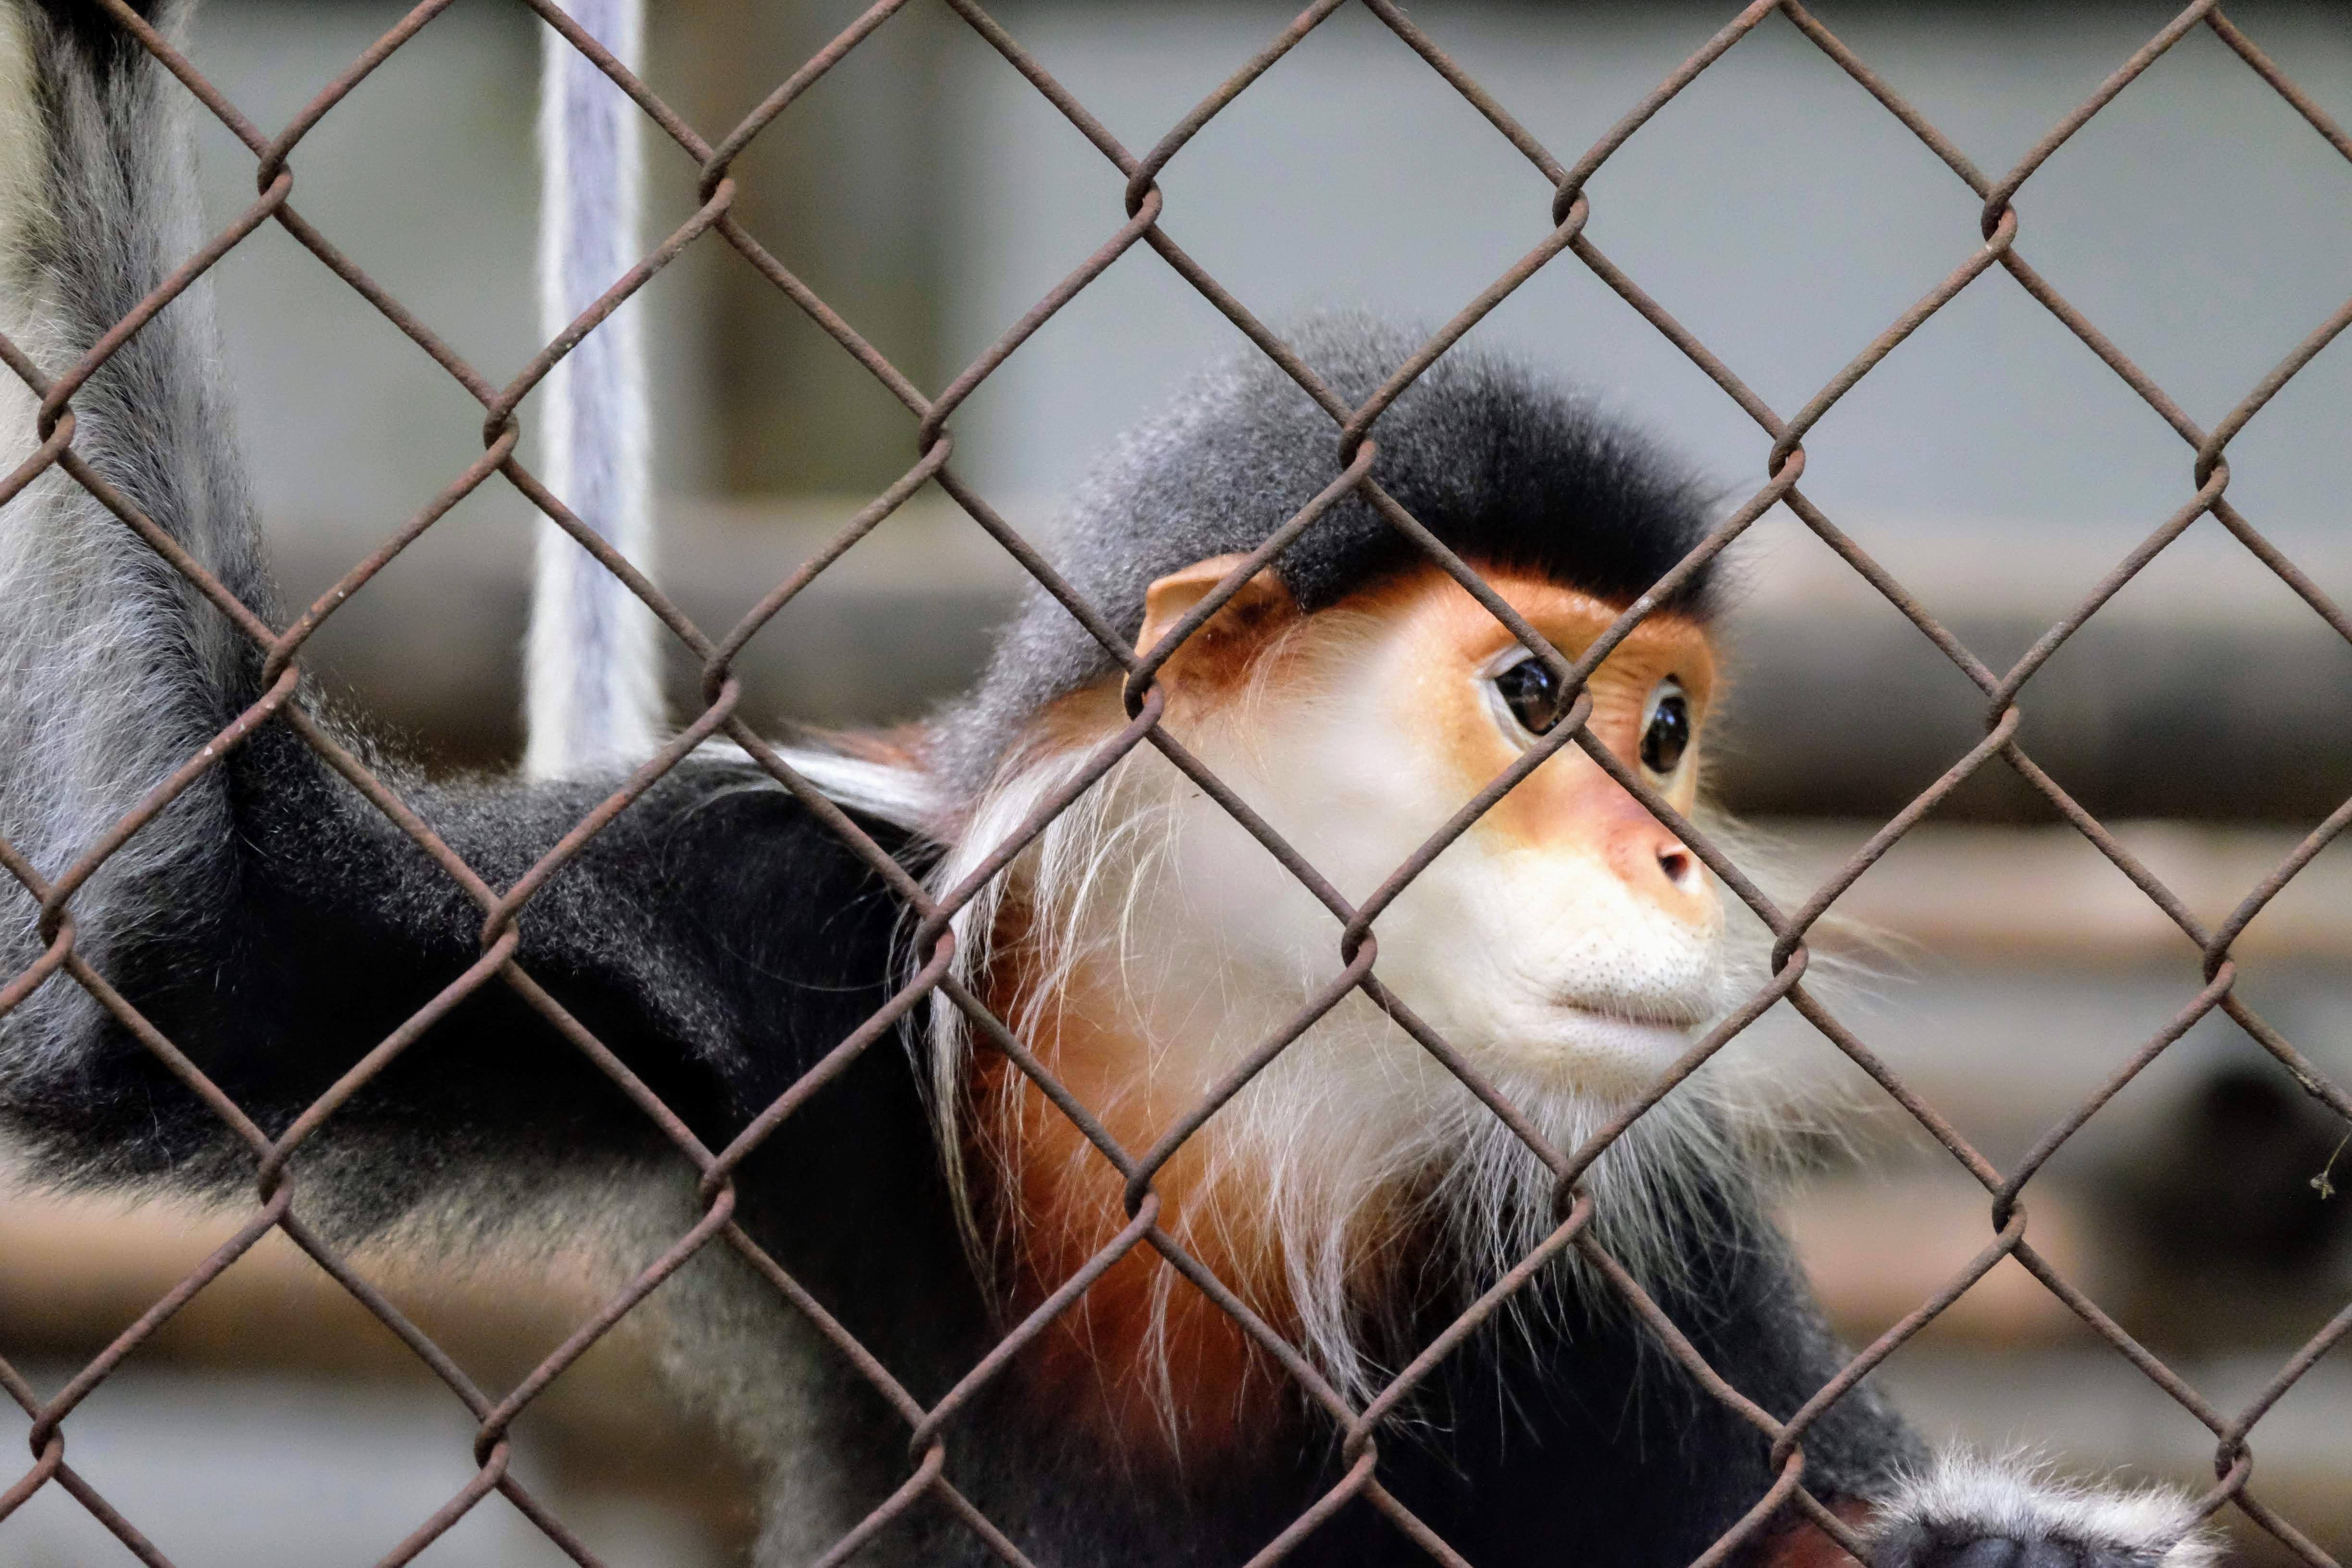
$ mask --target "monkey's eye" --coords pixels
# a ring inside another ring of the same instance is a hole
[[[1686,694],[1677,682],[1670,679],[1662,682],[1653,694],[1639,749],[1641,763],[1649,772],[1662,776],[1674,773],[1691,742],[1694,729]]]
[[[1559,684],[1552,671],[1539,659],[1530,655],[1495,675],[1492,682],[1515,721],[1531,735],[1543,735],[1558,721],[1563,706],[1559,699]]]

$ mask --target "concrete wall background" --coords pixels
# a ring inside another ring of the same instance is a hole
[[[1806,490],[1990,661],[2011,658],[2190,492],[2189,453],[2165,426],[2004,274],[1985,277],[1849,395],[1812,437]],[[1592,236],[1777,405],[1790,409],[1977,243],[1974,198],[1791,28],[1773,21],[1738,47],[1595,180]],[[916,10],[797,104],[745,161],[746,219],[891,353],[940,383],[1116,226],[1119,182],[1097,153],[960,24]],[[2202,420],[2218,416],[2352,289],[2352,187],[2334,153],[2213,38],[2194,32],[2052,161],[2021,195],[2021,250]],[[1374,21],[1344,10],[1189,147],[1167,174],[1169,230],[1267,317],[1337,303],[1432,321],[1454,310],[1544,232],[1543,183]],[[2149,568],[2040,679],[2027,703],[2026,742],[2095,811],[2316,820],[2352,790],[2352,651],[2210,520]],[[701,247],[652,285],[668,542],[659,570],[698,619],[729,622],[912,457],[912,421],[738,258]],[[299,205],[488,375],[509,375],[532,352],[529,30],[519,12],[463,6],[447,13],[315,131],[297,159]],[[478,451],[478,411],[432,363],[274,227],[220,268],[227,354],[280,560],[298,599],[319,592]],[[1755,584],[1719,789],[1745,811],[1891,813],[1982,733],[1980,700],[1943,658],[1785,513],[1755,531],[1738,568]],[[329,626],[310,662],[430,753],[473,763],[511,753],[530,509],[497,483],[463,504]],[[1125,258],[987,383],[958,419],[961,466],[1019,525],[1050,537],[1055,506],[1094,452],[1240,337],[1158,260]],[[877,535],[856,591],[828,580],[755,643],[745,667],[753,714],[855,722],[912,716],[967,681],[1019,575],[969,524],[940,506]],[[2156,25],[2151,6],[1970,12],[1866,5],[1830,20],[1988,168],[2005,164]],[[1769,444],[1721,393],[1570,258],[1549,268],[1471,336],[1551,365],[1693,454],[1735,495],[1759,478]],[[1571,157],[1715,24],[1706,8],[1498,5],[1451,7],[1428,23],[1552,147]],[[1006,20],[1128,139],[1145,145],[1280,19],[1270,6],[1014,5]],[[2352,354],[2324,353],[2232,446],[2233,500],[2330,592],[2352,594],[2343,498],[2352,491]],[[264,123],[282,119],[394,13],[248,0],[206,13],[198,58]],[[710,125],[731,121],[820,29],[812,13],[746,25],[731,0],[693,0],[656,28],[654,84]],[[2351,117],[2352,43],[2331,10],[2288,5],[2244,20],[2323,100]],[[1980,817],[2036,819],[2043,809],[2012,780],[1988,774],[1952,807]],[[209,133],[211,203],[225,222],[250,188],[232,143]],[[683,156],[654,149],[656,205],[675,218],[692,185]]]

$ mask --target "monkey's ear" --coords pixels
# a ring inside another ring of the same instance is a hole
[[[1195,653],[1255,640],[1256,636],[1297,613],[1297,604],[1288,587],[1271,567],[1261,568],[1191,637],[1175,658],[1186,660]],[[1204,559],[1156,580],[1146,589],[1146,614],[1135,645],[1139,655],[1147,654],[1248,557],[1236,553]]]

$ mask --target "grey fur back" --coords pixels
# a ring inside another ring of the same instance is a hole
[[[1405,391],[1374,425],[1374,478],[1444,543],[1474,563],[1527,566],[1615,603],[1631,603],[1702,540],[1715,497],[1691,467],[1574,392],[1510,360],[1457,345]],[[1128,434],[1093,470],[1067,507],[1056,568],[1130,642],[1140,629],[1149,584],[1195,561],[1255,550],[1341,471],[1337,422],[1255,347],[1202,374],[1158,416]],[[984,784],[1024,725],[1049,701],[1116,673],[1117,663],[1055,599],[1033,585],[975,690],[940,716],[934,765],[957,797],[968,799]],[[1317,609],[1424,559],[1366,500],[1346,497],[1277,558],[1275,567],[1306,608]],[[1341,399],[1360,406],[1426,339],[1367,316],[1345,313],[1308,318],[1286,337]],[[1699,573],[1675,599],[1675,607],[1704,615],[1710,607],[1708,574]]]
[[[175,571],[61,469],[53,468],[0,510],[0,830],[45,876],[55,877],[231,719],[214,694],[245,688],[258,655]],[[6,202],[0,209],[0,330],[53,376],[63,373],[199,244],[183,118],[190,100],[160,69],[124,69],[127,56],[89,21],[18,2],[0,15],[11,47],[0,50],[0,114],[6,125]],[[232,443],[205,286],[201,282],[138,332],[75,395],[73,449],[266,616],[275,615],[255,552],[251,502]],[[204,778],[116,854],[72,900],[79,953],[100,966],[134,931],[205,918],[185,880],[226,829],[225,785],[217,773]],[[61,976],[0,1023],[0,1063],[68,1049],[95,1024],[96,1005]],[[41,951],[32,900],[0,878],[0,975],[14,976]],[[3,372],[7,468],[37,447],[32,394]],[[153,157],[125,161],[113,151],[126,140],[155,139]],[[142,891],[172,884],[169,900]]]

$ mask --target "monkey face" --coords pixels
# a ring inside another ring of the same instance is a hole
[[[1417,877],[1376,920],[1377,972],[1406,1004],[1480,1065],[1604,1100],[1639,1091],[1723,1002],[1722,913],[1715,884],[1693,852],[1573,743],[1545,760]],[[1307,616],[1289,609],[1269,576],[1202,646],[1170,661],[1170,725],[1352,902],[1364,901],[1465,803],[1506,770],[1567,709],[1549,671],[1455,582],[1430,569]],[[1694,808],[1715,668],[1706,632],[1687,620],[1656,616],[1638,627],[1591,677],[1591,732],[1682,812]],[[1269,982],[1329,970],[1336,921],[1211,803],[1185,815],[1181,847],[1197,936]],[[1620,609],[1538,576],[1492,570],[1487,580],[1556,647],[1573,659],[1620,616]]]
[[[968,972],[1044,1063],[1129,1148],[1149,1148],[1295,1019],[1315,1015],[1158,1173],[1166,1224],[1263,1313],[1299,1333],[1327,1373],[1368,1398],[1370,1374],[1360,1335],[1391,1268],[1437,1226],[1492,1273],[1508,1268],[1556,1222],[1552,1172],[1383,1008],[1340,980],[1343,919],[1187,774],[1142,746],[1055,817],[1020,858],[1003,900],[967,907],[965,952],[1000,956]],[[1571,1149],[1656,1078],[1728,999],[1722,909],[1696,858],[1574,743],[1545,759],[1377,912],[1373,973],[1559,1147]],[[1262,572],[1159,667],[1164,728],[1297,851],[1341,899],[1360,909],[1478,794],[1522,757],[1563,705],[1507,631],[1453,581],[1432,569],[1304,614],[1277,577]],[[1122,1222],[1118,1175],[1018,1072],[980,1070],[982,1135],[1041,1283],[1068,1279]],[[1636,629],[1591,677],[1591,732],[1682,811],[1693,807],[1715,668],[1702,627],[1662,616]],[[963,854],[936,875],[948,886],[1083,771],[1126,719],[1116,683],[1102,683],[1049,710],[978,810]],[[1717,1135],[1686,1091],[1654,1110],[1592,1169],[1628,1247],[1654,1243],[1652,1169],[1678,1170],[1675,1150]],[[1090,1294],[1089,1333],[1108,1334],[1123,1289],[1139,1365],[1174,1344],[1223,1342],[1213,1313],[1183,1328],[1153,1265],[1138,1260]],[[1591,646],[1620,612],[1540,576],[1490,569],[1487,581],[1570,659]],[[1207,560],[1152,584],[1137,647],[1152,652],[1241,559]],[[956,1012],[941,1008],[940,1104],[961,1104]],[[1175,1384],[1144,1380],[1136,1397],[1145,1426]],[[1227,1386],[1207,1404],[1234,1409]]]
[[[1722,914],[1715,884],[1690,849],[1575,744],[1561,748],[1512,790],[1401,897],[1384,923],[1399,993],[1470,1047],[1605,1096],[1638,1091],[1685,1047],[1688,1032],[1720,1005]],[[1500,773],[1565,709],[1549,671],[1452,581],[1431,572],[1409,591],[1398,620],[1391,720],[1402,747],[1424,746],[1440,791],[1464,801]],[[1696,806],[1702,728],[1714,690],[1714,665],[1704,632],[1686,621],[1651,619],[1601,664],[1590,681],[1591,733],[1685,816]],[[1495,586],[1565,656],[1575,658],[1619,616],[1620,609],[1539,579],[1498,574]]]

